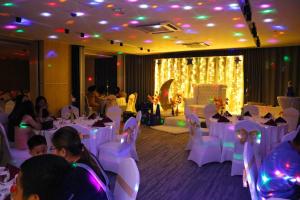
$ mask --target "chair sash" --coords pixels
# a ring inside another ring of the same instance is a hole
[[[237,137],[239,140],[241,144],[245,144],[246,141],[249,141],[252,145],[254,142],[259,143],[260,143],[261,137],[261,133],[260,131],[252,130],[254,131],[249,131],[249,132],[242,128],[243,129],[238,130],[237,133]]]
[[[130,185],[124,180],[122,176],[118,175],[117,176],[117,180],[116,180],[117,182],[121,187],[127,194],[129,197],[134,198],[135,190],[134,192],[134,188],[133,190]]]

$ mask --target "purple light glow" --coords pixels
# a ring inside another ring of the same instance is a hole
[[[278,31],[286,30],[286,27],[280,25],[276,25],[271,27],[273,28],[271,29],[276,30],[280,30]]]
[[[139,0],[126,0],[129,2],[137,2]]]
[[[234,26],[237,28],[244,28],[245,26],[245,24],[239,23]]]
[[[260,8],[265,9],[266,8],[270,8],[272,6],[269,4],[262,4],[261,3]]]
[[[17,26],[13,25],[5,25],[4,28],[8,30],[12,30],[17,29]]]
[[[53,50],[51,50],[47,52],[46,58],[54,58],[58,56],[56,52]]]
[[[197,34],[199,33],[195,30],[191,29],[187,29],[185,32],[185,33],[190,34]]]

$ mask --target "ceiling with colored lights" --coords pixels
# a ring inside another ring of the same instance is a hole
[[[255,47],[256,45],[251,32],[240,8],[237,0],[118,0],[22,0],[6,1],[0,0],[0,35],[35,40],[54,40],[83,45],[94,51],[105,52],[144,54],[166,52],[234,48]],[[300,44],[300,18],[298,14],[300,6],[300,0],[250,0],[252,17],[252,22],[255,22],[258,36],[262,47],[296,45]],[[174,29],[175,27],[176,31],[169,33],[152,34],[144,30],[158,31]],[[152,25],[143,29],[137,26]]]

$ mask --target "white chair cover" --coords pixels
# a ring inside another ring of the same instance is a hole
[[[253,146],[250,142],[246,142],[245,145],[245,147],[243,153],[244,161],[244,165],[246,173],[247,180],[252,200],[260,200],[256,189],[257,178],[258,176],[258,168],[256,162],[255,151]]]
[[[122,111],[119,107],[120,106],[115,105],[115,106],[108,107],[106,111],[106,116],[110,118],[114,123],[113,129],[115,134],[119,134],[120,126],[121,117]]]
[[[189,155],[188,160],[191,160],[197,163],[200,168],[203,164],[205,164],[211,162],[220,162],[221,152],[221,143],[219,139],[219,138],[211,136],[202,136],[202,133],[200,127],[200,123],[199,118],[195,114],[191,114],[190,119],[191,132],[190,133],[192,136],[192,147]]]
[[[204,108],[204,112],[206,124],[209,129],[210,121],[209,119],[217,112],[215,104],[207,104]]]
[[[239,136],[236,136],[237,138],[234,145],[234,151],[232,161],[231,176],[238,175],[243,175],[244,165],[243,156],[244,148],[244,144],[239,140],[242,139],[237,137]],[[261,135],[262,129],[262,127],[258,124],[253,121],[248,120],[244,120],[237,123],[235,127],[235,132],[239,131],[243,129],[248,133],[254,131],[259,132]],[[257,142],[256,140],[254,145],[256,149],[257,161],[256,159],[257,166],[260,166],[261,161],[260,144],[260,140],[258,145],[256,142]],[[252,139],[249,135],[246,140],[249,141]]]
[[[130,94],[128,98],[128,102],[127,104],[126,111],[131,112],[132,112],[136,113],[136,109],[135,107],[137,96],[137,95],[135,92],[134,94]]]
[[[244,107],[244,113],[248,111],[249,111],[252,116],[258,116],[259,114],[259,110],[257,106],[253,105],[247,105],[245,106]]]
[[[184,111],[186,123],[189,130],[189,133],[191,133],[192,130],[191,129],[190,121],[191,113],[190,109],[186,106],[185,105],[185,109]],[[192,135],[193,134],[189,134],[189,140],[185,148],[185,150],[191,150],[192,146],[193,139]]]
[[[111,171],[115,173],[118,173],[118,169],[121,161],[125,158],[134,157],[136,153],[134,148],[133,147],[135,143],[137,136],[137,122],[135,118],[131,116],[126,122],[124,126],[124,132],[121,136],[120,141],[112,141],[99,146],[99,160],[105,170]]]
[[[141,130],[140,129],[141,120],[142,116],[142,112],[140,111],[139,110],[136,116],[137,124],[138,133],[137,131],[138,136],[139,135]]]
[[[282,137],[281,142],[290,141],[292,141],[296,136],[299,132],[300,130],[300,124],[297,129],[298,130],[291,131],[291,132],[287,134]]]
[[[0,122],[0,138],[2,139],[1,144],[1,149],[3,152],[3,156],[6,156],[3,159],[9,160],[10,164],[11,164],[17,167],[21,167],[19,166],[26,160],[31,157],[28,151],[29,150],[20,150],[13,148],[10,147],[9,144],[7,137],[6,132],[2,124]]]
[[[79,109],[76,107],[72,105],[68,105],[68,106],[63,107],[61,111],[61,117],[65,119],[70,119],[71,112],[73,112],[76,118],[79,118]]]
[[[292,107],[288,108],[283,110],[283,118],[287,121],[288,125],[288,130],[289,132],[295,130],[297,128],[299,116],[299,111],[296,109]]]
[[[140,176],[138,168],[135,162],[132,158],[124,158],[120,164],[116,181],[114,192],[114,199],[117,200],[135,200],[136,198],[139,187],[140,181]]]

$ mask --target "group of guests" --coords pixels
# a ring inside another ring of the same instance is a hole
[[[20,172],[17,178],[16,184],[11,191],[12,198],[16,200],[20,199],[65,200],[71,199],[100,200],[112,199],[109,187],[109,181],[106,174],[97,159],[85,147],[81,142],[80,136],[76,129],[66,126],[56,131],[51,139],[50,154],[47,154],[48,150],[46,139],[40,135],[33,135],[28,141],[28,145],[29,151],[32,157],[24,162],[21,166]]]

